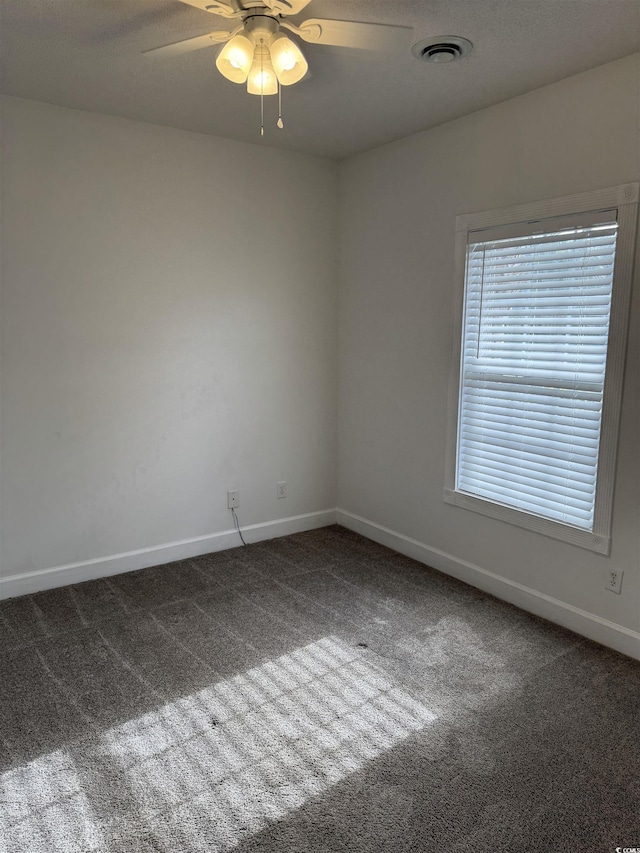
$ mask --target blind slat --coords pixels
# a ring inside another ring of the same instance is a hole
[[[461,457],[462,463],[471,468],[480,470],[484,468],[495,471],[508,472],[523,471],[528,476],[546,482],[556,479],[566,482],[566,475],[559,469],[557,464],[543,464],[539,460],[531,461],[515,453],[511,454],[503,452],[499,453],[490,452],[490,448],[485,448],[480,454],[475,452],[468,459],[463,453]],[[576,482],[591,484],[594,478],[594,473],[588,465],[583,472],[572,467],[571,476]]]
[[[510,434],[525,437],[547,437],[551,440],[561,441],[565,436],[571,438],[577,437],[582,440],[576,443],[582,447],[591,442],[597,443],[599,432],[599,422],[588,421],[583,425],[577,418],[565,424],[537,421],[522,416],[518,417],[503,411],[495,411],[491,412],[480,409],[476,409],[466,413],[462,423],[463,428],[472,431],[486,427],[493,428],[498,431],[504,431],[505,427],[509,429]]]
[[[538,422],[546,427],[549,425],[570,426],[577,421],[576,414],[566,415],[562,414],[550,407],[536,408],[515,403],[509,407],[484,400],[478,403],[466,399],[466,409],[468,413],[489,416],[494,415],[497,419],[502,420],[506,417],[519,419],[525,422],[531,421]],[[600,421],[600,411],[581,410],[579,421],[585,429],[597,429]]]
[[[561,454],[551,451],[545,457],[536,452],[529,453],[520,447],[513,448],[493,445],[486,443],[470,441],[460,457],[468,456],[468,458],[487,459],[498,457],[506,458],[527,463],[531,467],[543,469],[550,468],[554,470],[563,470],[562,465],[570,462],[572,469],[586,475],[591,475],[595,470],[591,459],[587,458],[583,463],[571,455],[563,458]]]
[[[548,502],[549,494],[549,488],[540,483],[520,475],[516,478],[514,488],[506,487],[504,477],[497,476],[484,470],[481,477],[469,476],[470,471],[467,467],[463,473],[463,482],[467,482],[470,487],[475,487],[476,483],[481,483],[483,487],[487,486],[501,490],[504,495],[510,495],[519,500],[524,492],[528,501],[535,500],[543,505]],[[554,490],[556,501],[559,494],[562,498],[563,506],[570,509],[574,512],[589,513],[592,504],[588,495],[583,495],[578,491],[556,486]]]

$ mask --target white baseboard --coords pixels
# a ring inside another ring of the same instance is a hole
[[[520,608],[571,630],[579,634],[640,661],[640,633],[583,610],[473,564],[458,558],[354,514],[338,508],[335,513],[337,523],[383,545],[489,593]]]
[[[66,585],[121,573],[237,547],[241,544],[237,532],[232,529],[203,536],[71,564],[0,578],[0,600]],[[246,540],[251,543],[335,524],[335,508],[247,526],[241,529]]]
[[[243,527],[243,533],[248,541],[256,542],[327,526],[336,522],[364,536],[530,612],[640,661],[640,633],[597,616],[425,544],[354,514],[338,508],[324,510]],[[203,536],[76,563],[0,578],[0,600],[66,585],[135,570],[240,546],[239,538],[235,530],[227,530]]]

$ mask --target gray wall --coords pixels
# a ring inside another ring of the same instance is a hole
[[[336,411],[336,165],[330,161],[7,97],[3,101],[2,464],[2,573],[4,577],[212,534],[232,527],[225,490],[239,488],[243,525],[335,507]],[[288,498],[276,500],[276,481],[288,482]]]
[[[639,629],[640,574],[639,377],[638,362],[640,293],[635,289],[622,417],[610,559],[442,502],[452,326],[452,291],[455,215],[611,186],[640,179],[640,58],[637,54],[349,160],[342,165],[339,452],[339,508],[424,543],[456,562],[463,561],[635,631]],[[604,590],[603,570],[608,564],[625,569],[623,594],[619,597]]]

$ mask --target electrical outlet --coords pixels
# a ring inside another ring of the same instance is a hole
[[[239,491],[235,490],[235,491],[227,491],[228,503],[228,508],[230,509],[239,507]]]
[[[279,499],[286,498],[287,494],[287,485],[286,481],[278,481],[277,484],[277,498]]]
[[[622,569],[606,569],[606,582],[605,589],[606,589],[617,594],[621,594],[621,588],[624,571]]]

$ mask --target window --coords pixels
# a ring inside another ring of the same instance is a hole
[[[458,218],[458,264],[464,291],[457,332],[460,345],[455,359],[452,420],[445,500],[607,554],[609,549],[615,454],[622,381],[638,185],[627,186],[519,207]]]

